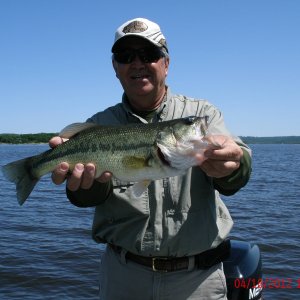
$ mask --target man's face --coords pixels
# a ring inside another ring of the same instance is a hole
[[[137,108],[151,109],[155,107],[158,100],[161,100],[165,92],[165,80],[168,71],[169,59],[165,57],[161,57],[157,61],[149,63],[142,62],[140,58],[136,55],[132,62],[127,64],[118,62],[113,59],[113,65],[117,77],[120,81],[126,94],[130,100],[131,104]],[[142,38],[132,37],[127,37],[118,48],[123,50],[122,51],[142,49],[149,47],[151,44]]]

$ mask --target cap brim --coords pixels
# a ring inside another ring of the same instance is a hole
[[[160,44],[155,43],[151,40],[138,34],[131,33],[133,34],[127,34],[116,41],[113,45],[111,51],[112,53],[116,52],[119,47],[120,49],[121,44],[127,39],[125,38],[136,37],[142,39],[146,41],[151,45],[153,45],[159,48],[160,48],[164,47]]]

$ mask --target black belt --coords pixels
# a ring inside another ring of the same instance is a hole
[[[142,265],[150,268],[154,271],[165,272],[169,272],[181,270],[188,269],[189,265],[189,257],[149,257],[141,256],[134,254],[130,252],[126,252],[125,257],[129,260]],[[225,240],[219,245],[215,248],[208,250],[194,256],[195,260],[195,265],[200,269],[204,269],[209,268],[227,258],[230,252],[230,240]],[[122,248],[111,244],[108,245],[119,254],[122,250]]]

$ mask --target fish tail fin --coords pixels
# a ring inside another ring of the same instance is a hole
[[[30,171],[30,166],[31,158],[25,158],[8,164],[2,167],[2,171],[5,177],[16,185],[17,198],[20,205],[24,203],[32,191],[34,187],[39,180],[39,178],[35,178]]]

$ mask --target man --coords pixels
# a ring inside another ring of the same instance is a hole
[[[101,261],[100,278],[100,299],[110,300],[125,299],[226,299],[226,284],[221,259],[227,253],[225,239],[229,233],[233,223],[229,213],[219,196],[219,192],[226,195],[232,195],[247,183],[251,170],[250,149],[237,138],[233,139],[225,127],[221,112],[206,101],[193,99],[180,95],[173,95],[165,83],[168,72],[169,58],[167,43],[158,25],[146,19],[138,18],[127,22],[117,29],[112,50],[112,62],[116,75],[124,90],[122,102],[94,115],[86,121],[101,124],[120,124],[158,122],[193,115],[206,117],[208,122],[208,130],[214,134],[207,138],[222,146],[218,149],[212,149],[205,151],[206,160],[198,166],[191,168],[184,175],[153,181],[140,198],[133,198],[132,194],[127,193],[127,186],[116,181],[109,172],[103,173],[99,178],[95,178],[95,167],[92,163],[84,165],[78,163],[72,173],[67,177],[69,167],[67,163],[61,163],[52,174],[53,183],[60,184],[67,178],[67,196],[74,205],[81,207],[96,206],[93,227],[93,238],[100,243],[108,243]],[[50,145],[54,147],[64,141],[58,137],[50,139]]]

